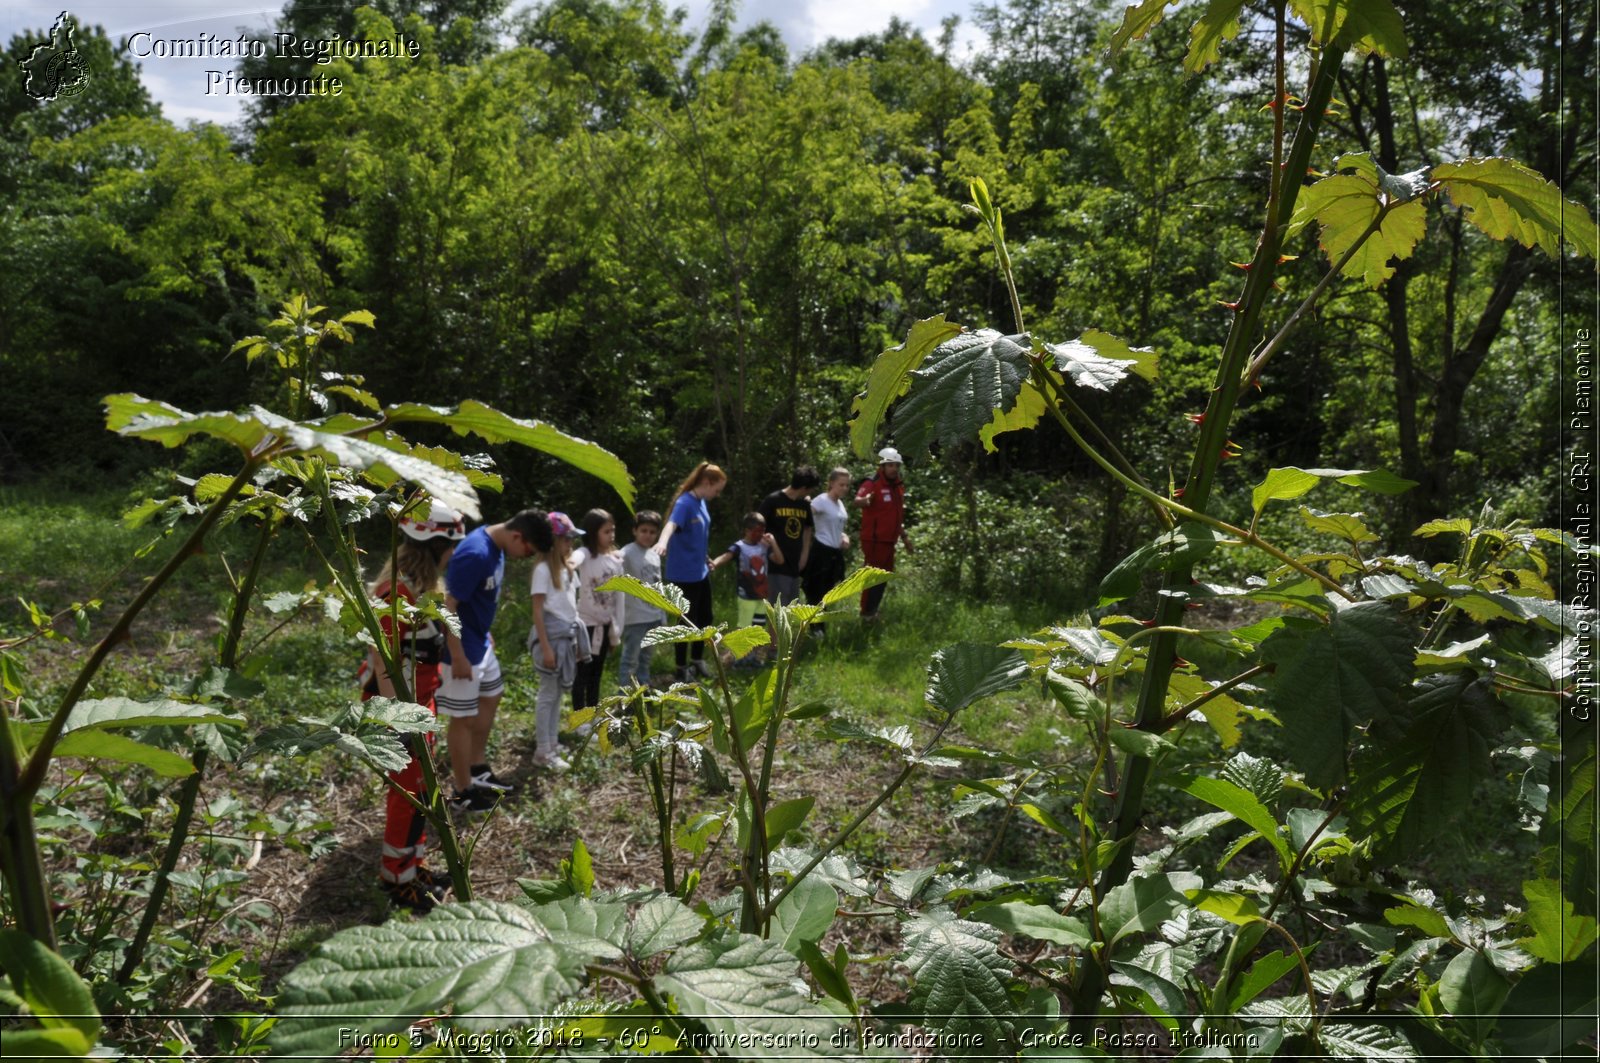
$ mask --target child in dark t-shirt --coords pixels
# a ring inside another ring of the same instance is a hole
[[[759,603],[766,599],[771,565],[783,563],[783,554],[773,535],[766,531],[766,519],[758,512],[750,512],[743,519],[743,538],[729,546],[726,551],[710,562],[710,566],[713,570],[728,562],[737,562],[737,622],[740,627],[748,626],[753,623]]]

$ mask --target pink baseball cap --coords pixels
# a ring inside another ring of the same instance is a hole
[[[572,520],[565,514],[559,511],[552,511],[547,515],[547,519],[555,538],[566,538],[581,537],[583,533],[577,528]]]

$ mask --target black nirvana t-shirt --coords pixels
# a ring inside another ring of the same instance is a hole
[[[800,573],[800,559],[803,535],[814,526],[809,501],[804,495],[797,499],[791,499],[780,489],[767,496],[758,508],[767,523],[767,531],[774,536],[784,559],[782,563],[771,562],[771,572],[793,576]]]

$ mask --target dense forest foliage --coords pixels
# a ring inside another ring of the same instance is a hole
[[[558,0],[509,13],[502,2],[384,2],[368,8],[291,2],[282,23],[304,36],[413,34],[424,43],[419,60],[338,60],[326,68],[347,86],[339,100],[260,98],[239,128],[175,124],[161,116],[117,42],[80,29],[95,75],[82,96],[47,106],[18,91],[16,63],[0,72],[4,286],[0,299],[0,355],[9,389],[31,398],[0,430],[5,476],[103,483],[162,456],[116,445],[102,429],[100,397],[133,389],[191,409],[232,408],[272,386],[228,350],[291,291],[328,306],[370,308],[379,327],[339,365],[387,397],[447,404],[470,395],[604,443],[634,470],[643,503],[659,505],[689,456],[708,456],[734,471],[727,509],[744,508],[802,459],[826,466],[847,455],[841,425],[875,355],[935,309],[955,320],[1004,322],[1011,312],[988,245],[959,209],[971,177],[985,178],[1008,219],[1023,311],[1041,333],[1101,329],[1161,354],[1161,379],[1092,409],[1152,476],[1182,460],[1229,317],[1222,308],[1253,243],[1271,95],[1265,49],[1227,48],[1212,75],[1184,76],[1184,20],[1156,25],[1147,48],[1110,62],[1105,47],[1122,5],[1020,0],[971,12],[987,43],[969,58],[903,24],[794,55],[768,24],[737,31],[734,6],[718,4],[704,27],[654,0]],[[1510,514],[1549,524],[1557,460],[1558,261],[1486,239],[1439,201],[1421,243],[1380,290],[1342,280],[1245,406],[1223,491],[1238,491],[1271,466],[1315,463],[1388,468],[1422,484],[1375,518],[1397,543],[1424,519],[1493,501]],[[1465,155],[1511,154],[1541,171],[1579,203],[1591,197],[1595,15],[1591,5],[1400,4],[1412,50],[1407,63],[1367,55],[1341,72],[1318,170],[1343,152],[1364,152],[1394,173]],[[999,576],[1070,595],[1149,532],[1150,518],[1080,457],[1044,434],[944,449],[916,471],[921,510],[948,569],[983,590]],[[511,507],[526,502],[615,505],[553,463],[505,452]],[[1311,230],[1298,236],[1280,298],[1292,307],[1321,275]],[[1073,573],[1016,544],[1041,527],[1071,528]],[[44,29],[9,46],[23,57]],[[1244,37],[1265,33],[1246,13]]]

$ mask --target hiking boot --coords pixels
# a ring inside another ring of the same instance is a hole
[[[448,803],[452,811],[458,813],[480,813],[492,810],[498,803],[502,794],[497,791],[476,784],[463,791],[455,790]]]
[[[417,866],[415,881],[430,893],[438,900],[442,900],[453,888],[453,884],[448,875],[437,875],[429,868],[425,866]]]
[[[516,784],[497,776],[491,768],[486,765],[481,765],[472,769],[471,779],[474,787],[486,788],[507,795],[514,794],[517,788]]]
[[[440,898],[419,879],[413,879],[407,882],[397,883],[385,880],[380,883],[393,908],[404,908],[416,913],[425,915],[431,912],[439,904]]]

